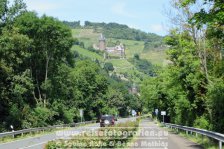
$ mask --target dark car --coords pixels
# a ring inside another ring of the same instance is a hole
[[[113,115],[102,115],[100,118],[100,127],[111,126],[113,126],[115,123],[115,119]]]

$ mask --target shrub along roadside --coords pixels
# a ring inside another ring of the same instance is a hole
[[[139,124],[139,120],[135,121],[129,121],[125,123],[121,123],[114,126],[116,127],[108,127],[100,128],[99,130],[86,132],[73,137],[72,139],[68,140],[62,140],[62,139],[54,141],[49,142],[45,147],[46,149],[50,149],[63,148],[61,149],[70,148],[109,148],[126,147],[127,143],[131,140],[136,132],[137,132]]]

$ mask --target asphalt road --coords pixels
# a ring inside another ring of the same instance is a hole
[[[140,125],[140,129],[135,141],[129,144],[130,148],[135,148],[135,149],[139,148],[158,149],[204,149],[199,145],[194,143],[174,133],[170,132],[169,132],[165,129],[158,127],[159,126],[149,119],[146,119],[141,121]],[[50,134],[46,134],[41,136],[33,137],[19,140],[11,142],[0,144],[0,149],[43,149],[46,143],[49,141],[57,139],[69,139],[71,136],[76,135],[82,132],[86,131],[99,129],[99,123],[98,123],[90,125],[77,127],[68,130],[58,131],[54,133]],[[120,119],[116,122],[119,123],[125,122],[129,120],[132,120],[134,118],[128,118],[124,119]]]
[[[151,120],[149,119],[144,119],[140,124],[140,129],[138,134],[137,135],[136,141],[132,142],[133,143],[129,145],[131,149],[132,148],[136,148],[135,149],[139,148],[156,149],[203,149],[203,147],[184,138],[172,132],[168,131],[165,129],[160,127]]]
[[[72,136],[73,135],[79,134],[79,133],[90,130],[99,129],[100,127],[99,123],[95,123],[97,124],[93,124],[85,126],[75,127],[71,129],[68,130],[58,131],[54,133],[42,135],[41,136],[33,137],[28,138],[5,143],[0,144],[0,149],[43,149],[46,143],[49,141],[57,139],[66,139]],[[125,119],[120,119],[116,122],[118,123],[127,122],[125,121],[131,120],[136,118],[123,118]]]

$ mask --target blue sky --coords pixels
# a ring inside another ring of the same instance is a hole
[[[164,10],[169,4],[169,0],[23,0],[26,2],[28,10],[35,10],[39,15],[46,14],[55,17],[61,20],[76,21],[80,20],[82,23],[87,20],[94,22],[114,22],[127,25],[133,28],[136,28],[148,32],[157,33],[155,34],[163,35],[167,34],[166,23],[167,25],[167,19],[164,14]]]

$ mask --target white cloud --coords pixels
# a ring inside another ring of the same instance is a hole
[[[40,0],[41,1],[33,1],[27,0],[26,2],[28,9],[32,11],[34,10],[41,13],[45,13],[50,10],[55,10],[60,8],[60,4],[58,3],[52,3]]]
[[[164,29],[162,25],[160,24],[154,24],[150,25],[150,30],[154,32],[164,32]]]
[[[117,4],[113,5],[111,9],[113,13],[121,16],[132,18],[136,18],[137,17],[133,14],[132,14],[126,10],[126,3],[122,2],[118,2],[120,3],[115,3]]]

